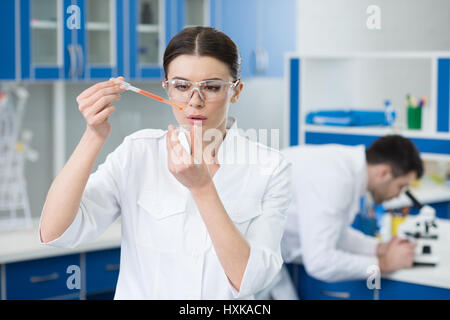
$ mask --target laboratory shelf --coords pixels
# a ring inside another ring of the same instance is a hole
[[[446,51],[377,51],[371,51],[363,52],[365,51],[355,52],[349,51],[347,52],[323,53],[319,52],[301,53],[288,53],[287,56],[288,58],[293,57],[305,58],[310,59],[375,59],[373,58],[382,59],[415,59],[419,58],[423,59],[438,58],[450,58],[450,52]]]
[[[347,145],[363,144],[368,145],[377,138],[389,134],[400,134],[413,140],[426,159],[449,160],[450,146],[450,52],[436,51],[434,52],[347,52],[327,54],[315,53],[288,53],[285,57],[287,100],[285,122],[288,129],[284,138],[286,145],[335,143]],[[310,111],[344,109],[384,110],[383,99],[390,99],[397,113],[397,121],[393,127],[344,127],[306,124],[306,116]],[[406,110],[404,100],[407,93],[417,96],[428,96],[428,101],[423,109],[421,130],[406,130]]]

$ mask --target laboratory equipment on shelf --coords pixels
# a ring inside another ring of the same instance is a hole
[[[38,153],[28,147],[32,138],[32,132],[28,130],[21,133],[21,126],[26,102],[28,98],[28,92],[22,87],[5,85],[0,91],[0,230],[7,230],[31,227],[32,223],[29,201],[24,172],[25,160],[37,161]]]
[[[439,258],[434,253],[433,247],[438,239],[438,225],[435,218],[435,209],[430,206],[421,204],[412,194],[408,189],[405,193],[411,200],[415,206],[419,207],[419,214],[415,216],[411,216],[403,223],[398,227],[398,236],[418,243],[415,250],[414,263],[415,266],[436,266],[439,262]]]

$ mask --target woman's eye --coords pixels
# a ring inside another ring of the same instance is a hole
[[[220,90],[221,86],[215,85],[208,85],[204,87],[205,90],[213,92],[216,92]]]
[[[175,84],[175,88],[178,90],[182,91],[186,91],[188,89],[188,85],[182,84]]]

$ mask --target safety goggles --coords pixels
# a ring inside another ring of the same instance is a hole
[[[162,86],[166,91],[170,99],[176,102],[183,103],[188,103],[196,90],[200,97],[205,102],[211,102],[223,99],[230,91],[230,89],[234,89],[239,84],[240,80],[237,80],[233,82],[218,79],[201,81],[197,82],[179,79],[175,79],[171,80],[162,81]]]

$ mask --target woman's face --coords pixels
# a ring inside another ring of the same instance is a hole
[[[192,126],[194,121],[192,116],[201,116],[206,118],[202,123],[202,127],[203,131],[214,128],[225,132],[227,115],[230,102],[236,102],[243,87],[242,82],[234,89],[225,90],[225,94],[220,94],[212,101],[202,99],[197,90],[194,90],[192,95],[187,102],[182,102],[174,101],[184,109],[182,110],[172,107],[174,115],[179,124],[185,126]],[[234,80],[231,75],[228,66],[216,58],[206,56],[186,55],[180,55],[170,62],[168,69],[167,79],[170,80],[180,79],[195,82],[214,79],[219,79],[232,82]]]

